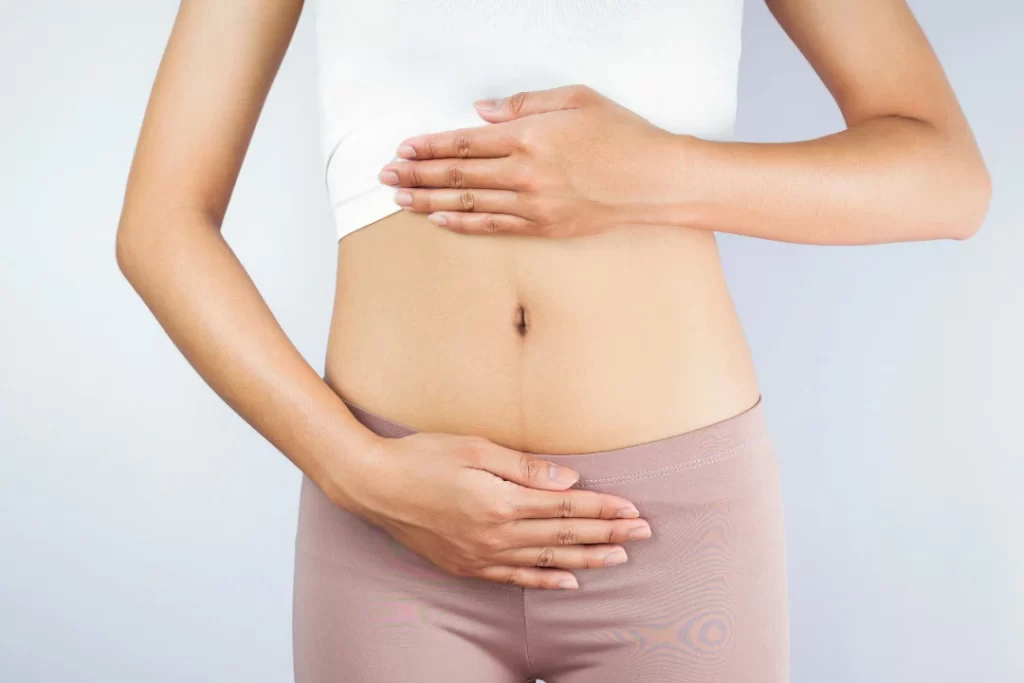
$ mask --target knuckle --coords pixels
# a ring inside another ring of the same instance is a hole
[[[428,152],[428,158],[436,159],[437,158],[442,158],[444,155],[440,153],[440,151],[437,146],[437,141],[432,137],[428,137],[426,141],[426,145]]]
[[[535,126],[523,125],[514,128],[507,133],[508,144],[516,151],[530,153],[537,147],[537,139],[538,133]]]
[[[458,193],[458,202],[462,210],[469,212],[473,211],[475,207],[475,194],[470,190],[464,190]]]
[[[467,577],[482,577],[487,566],[485,562],[475,562],[463,563],[458,569],[459,573],[456,575]]]
[[[578,83],[570,86],[569,95],[570,103],[576,105],[584,104],[592,100],[595,91],[589,86],[585,84]]]
[[[514,521],[519,519],[522,512],[518,503],[511,496],[513,484],[509,483],[508,495],[503,497],[503,518],[507,521]]]
[[[552,237],[556,235],[556,223],[552,221],[535,221],[533,224],[534,233],[540,236],[545,236]]]
[[[444,172],[448,185],[451,187],[460,188],[464,187],[465,179],[463,170],[458,165],[450,165],[445,168]]]
[[[504,549],[504,544],[500,538],[494,533],[486,533],[480,537],[479,542],[480,545],[489,555]]]
[[[527,102],[528,96],[526,92],[518,92],[508,97],[508,110],[514,115],[519,115],[524,109]]]
[[[471,141],[468,135],[460,134],[454,138],[453,143],[454,152],[457,157],[465,158],[470,156],[471,146]]]
[[[544,547],[538,555],[535,565],[539,567],[551,567],[554,565],[555,555],[554,549],[550,547]]]
[[[540,462],[535,458],[526,454],[521,454],[519,464],[522,475],[526,481],[532,482],[536,481],[540,473]]]
[[[475,556],[482,557],[491,557],[499,547],[493,532],[485,531],[473,537],[473,541],[471,553]]]
[[[416,186],[420,186],[424,185],[422,175],[420,169],[418,165],[412,164],[409,169],[408,173],[411,184]]]
[[[492,214],[493,215],[487,215],[484,220],[484,228],[487,232],[491,233],[495,233],[500,232],[501,228],[500,224],[496,216]]]
[[[524,152],[529,150],[532,146],[532,139],[529,127],[524,127],[517,130],[506,133],[503,142],[514,151],[519,152]]]
[[[474,438],[468,438],[463,440],[454,452],[460,461],[470,466],[478,468],[482,467],[485,453],[482,443]]]
[[[556,535],[556,543],[561,546],[577,544],[577,535],[574,529],[570,526],[567,525],[560,528]]]
[[[555,211],[549,201],[537,198],[533,198],[529,200],[529,206],[530,214],[535,221],[542,225],[552,224],[555,220]]]
[[[486,507],[486,515],[489,522],[502,523],[512,521],[517,518],[518,510],[516,505],[507,494],[503,496],[498,496],[491,500]]]
[[[572,517],[575,509],[573,502],[569,497],[563,497],[558,504],[558,511],[560,516],[565,518]]]
[[[522,573],[520,569],[514,567],[505,578],[505,583],[512,585],[517,585],[522,577]]]
[[[484,520],[489,523],[502,523],[512,519],[506,506],[500,502],[492,501],[484,506],[483,514]]]
[[[512,181],[515,188],[522,192],[531,193],[536,193],[540,188],[536,175],[527,168],[521,166],[512,171],[511,176]]]

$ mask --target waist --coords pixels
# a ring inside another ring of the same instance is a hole
[[[428,223],[424,215],[401,211],[346,236],[339,244],[337,292],[328,345],[325,378],[345,401],[419,430],[480,435],[510,448],[543,453],[580,453],[619,448],[679,434],[721,421],[751,408],[760,396],[750,353],[724,279],[713,233],[669,227],[633,226],[583,238],[553,239],[512,235],[471,235],[454,233]]]

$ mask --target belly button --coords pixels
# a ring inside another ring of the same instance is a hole
[[[514,322],[517,331],[521,336],[525,336],[528,326],[528,322],[526,310],[522,305],[519,305],[515,311]]]

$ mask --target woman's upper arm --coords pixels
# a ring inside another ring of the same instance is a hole
[[[302,0],[248,0],[241,2],[182,0],[149,98],[126,187],[123,216],[182,209],[202,212],[220,226],[263,105],[289,44],[303,6]]]
[[[966,132],[966,122],[945,74],[923,31],[904,0],[766,0],[766,4],[780,25],[815,70],[838,104],[848,127],[878,116],[895,115],[921,120],[947,132]]]

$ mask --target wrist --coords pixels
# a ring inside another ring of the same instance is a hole
[[[659,205],[661,224],[679,227],[699,227],[696,213],[700,197],[699,182],[710,175],[713,170],[707,160],[708,146],[711,142],[690,134],[675,134],[667,146],[665,176],[668,181],[663,200]]]
[[[698,205],[696,188],[698,178],[709,171],[702,159],[707,142],[693,135],[672,133],[661,129],[643,161],[643,180],[627,208],[628,215],[623,216],[623,222],[637,224],[680,227],[699,227],[696,213]]]
[[[368,508],[371,488],[379,478],[379,472],[386,448],[387,439],[358,424],[357,428],[350,430],[343,439],[335,441],[318,471],[314,481],[334,504],[350,512],[362,515]]]

